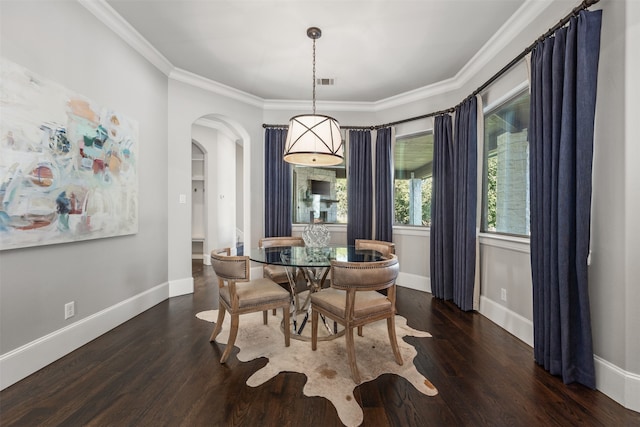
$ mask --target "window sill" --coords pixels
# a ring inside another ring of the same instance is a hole
[[[479,240],[481,245],[496,247],[509,250],[526,253],[530,253],[530,238],[494,234],[492,233],[480,233]]]
[[[430,227],[414,226],[393,225],[393,233],[399,235],[415,236],[426,237],[430,237]]]

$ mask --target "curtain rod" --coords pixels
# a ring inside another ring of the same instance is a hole
[[[342,129],[365,130],[375,130],[400,124],[453,112],[466,101],[474,97],[489,86],[509,70],[531,52],[537,44],[552,35],[560,28],[567,24],[571,18],[575,16],[580,12],[599,2],[599,0],[584,0],[555,25],[537,39],[517,56],[462,101],[454,107],[422,115],[374,126],[341,126]],[[263,124],[262,128],[288,128],[288,125],[275,125]]]

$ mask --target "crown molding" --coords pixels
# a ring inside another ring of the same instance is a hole
[[[375,102],[355,102],[333,101],[316,101],[316,109],[320,112],[324,111],[343,112],[376,112]],[[263,109],[271,111],[312,111],[312,100],[281,100],[270,99],[264,100]]]
[[[256,107],[263,108],[264,106],[264,99],[232,87],[201,76],[197,74],[176,67],[175,66],[169,74],[170,79],[182,82],[226,97],[231,98]]]
[[[531,22],[550,6],[554,0],[526,0],[521,6],[493,35],[459,71],[454,77],[420,88],[375,102],[377,111],[391,108],[426,99],[433,96],[453,91],[462,88],[504,49],[508,46],[517,35]]]
[[[353,102],[331,101],[316,102],[322,110],[352,112],[376,112],[424,100],[434,96],[460,89],[476,75],[510,43],[520,32],[525,27],[549,7],[554,0],[526,0],[521,6],[462,68],[454,77],[374,102]],[[111,7],[103,0],[76,0],[161,71],[170,78],[266,110],[304,110],[309,108],[309,101],[265,99],[217,82],[174,66]]]
[[[168,76],[171,71],[174,67],[166,58],[125,20],[104,0],[76,0],[104,24],[144,57],[163,73]]]
[[[527,25],[533,21],[545,10],[553,3],[553,0],[527,0],[522,5],[494,34],[482,47],[462,68],[456,75],[454,79],[459,82],[459,88],[468,82],[476,75],[493,59],[504,49],[509,45],[512,41]],[[500,64],[496,71],[501,68],[504,64]],[[521,47],[524,49],[529,45]]]
[[[374,103],[374,111],[380,111],[424,100],[434,96],[453,91],[462,87],[464,82],[462,82],[456,78],[451,78],[426,86],[383,99]]]

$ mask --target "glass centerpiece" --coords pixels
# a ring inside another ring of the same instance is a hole
[[[327,227],[322,223],[316,223],[314,219],[314,214],[311,212],[309,225],[307,225],[302,233],[302,237],[304,241],[306,246],[312,248],[319,248],[328,246],[330,239],[330,233]]]

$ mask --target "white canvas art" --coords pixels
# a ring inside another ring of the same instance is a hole
[[[0,62],[0,250],[68,242],[138,233],[138,183],[137,170],[138,126],[137,122],[71,91],[56,83],[44,79],[21,66],[1,57]]]

